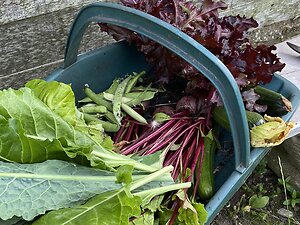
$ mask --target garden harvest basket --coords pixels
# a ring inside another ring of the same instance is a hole
[[[222,169],[215,175],[217,191],[206,206],[209,216],[207,224],[209,224],[226,203],[241,186],[268,151],[268,148],[250,148],[249,131],[242,99],[237,85],[232,75],[222,62],[205,48],[190,37],[171,25],[143,12],[134,9],[111,3],[96,3],[83,8],[78,15],[71,29],[66,46],[64,64],[47,77],[47,81],[54,80],[66,83],[71,83],[77,99],[84,98],[83,85],[88,83],[92,89],[99,92],[109,87],[115,77],[144,70],[148,72],[151,68],[140,53],[132,46],[123,41],[77,56],[80,43],[87,26],[92,22],[102,22],[127,28],[157,42],[172,51],[192,65],[211,81],[218,91],[223,101],[230,121],[231,133],[227,138],[234,148],[232,155],[220,150],[216,156],[216,167],[222,165]],[[288,121],[300,102],[300,92],[294,85],[282,77],[275,75],[271,83],[266,87],[285,95],[293,104],[293,110],[283,118]]]

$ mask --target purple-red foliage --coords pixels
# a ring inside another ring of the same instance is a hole
[[[259,83],[267,83],[271,81],[273,73],[282,70],[285,64],[281,63],[275,54],[271,52],[277,48],[274,46],[269,46],[262,45],[255,47],[250,43],[247,33],[251,28],[256,28],[259,24],[252,18],[246,18],[239,15],[235,16],[231,16],[219,17],[219,10],[227,9],[227,5],[221,1],[215,2],[211,0],[203,0],[200,8],[191,1],[177,0],[120,0],[123,5],[143,11],[171,24],[190,36],[203,45],[220,59],[228,68],[236,79],[240,80],[241,74],[245,81],[237,84],[242,88],[250,84],[255,85]],[[124,39],[135,44],[138,50],[142,51],[145,55],[147,60],[154,65],[156,73],[160,81],[166,82],[174,76],[179,74],[192,81],[200,73],[183,60],[165,48],[155,42],[136,33],[123,28],[118,27],[105,24],[100,24],[102,30],[107,32],[112,35],[117,40]],[[202,79],[200,86],[207,86],[208,83],[206,79]]]

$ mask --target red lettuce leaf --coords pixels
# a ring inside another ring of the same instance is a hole
[[[258,27],[258,23],[252,18],[247,18],[239,15],[235,16],[231,16],[219,17],[219,10],[227,9],[227,5],[221,1],[215,2],[211,0],[203,0],[200,7],[191,1],[177,0],[120,0],[123,5],[143,11],[171,24],[190,36],[209,50],[221,60],[232,73],[241,89],[246,86],[251,85],[256,85],[260,83],[267,83],[271,81],[273,73],[282,70],[285,64],[281,63],[277,57],[272,51],[276,49],[275,46],[269,46],[262,45],[255,47],[249,41],[247,32],[251,29]],[[134,43],[139,51],[143,52],[148,62],[154,65],[154,70],[160,82],[167,82],[176,75],[180,75],[194,82],[200,81],[194,77],[199,76],[199,72],[189,64],[165,48],[153,41],[127,29],[105,24],[99,24],[102,31],[105,31],[112,35],[116,40],[124,39],[131,43]],[[194,85],[197,89],[200,87],[207,87],[209,83],[207,79],[200,79],[201,84]],[[243,82],[241,82],[241,77],[243,77]]]

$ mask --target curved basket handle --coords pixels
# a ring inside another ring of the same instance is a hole
[[[238,86],[230,72],[222,62],[204,47],[193,39],[173,26],[150,15],[135,9],[112,3],[94,3],[82,9],[79,13],[72,26],[68,39],[66,47],[64,66],[66,68],[72,65],[77,60],[77,56],[80,43],[84,33],[90,22],[101,22],[115,25],[129,29],[145,36],[153,40],[167,48],[185,60],[192,65],[212,82],[219,92],[224,104],[230,123],[234,145],[235,155],[236,170],[241,172],[249,165],[250,155],[250,149],[249,132],[243,103]]]

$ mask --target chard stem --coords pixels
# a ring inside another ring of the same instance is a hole
[[[191,182],[185,182],[187,183],[182,183],[169,185],[164,187],[153,188],[153,189],[143,191],[135,193],[133,194],[136,196],[138,196],[142,198],[147,196],[150,195],[160,195],[165,193],[168,192],[177,190],[182,189],[190,188],[191,186]]]
[[[150,172],[153,172],[157,170],[157,168],[155,167],[149,166],[145,164],[139,162],[126,156],[123,156],[114,152],[105,150],[107,152],[105,152],[98,150],[94,150],[90,153],[94,156],[100,158],[101,161],[104,161],[101,159],[105,159],[105,163],[109,166],[113,167],[117,167],[123,165],[131,165],[135,168],[139,170]]]
[[[142,178],[138,180],[137,180],[130,185],[130,191],[132,191],[154,180],[158,178],[167,173],[169,173],[173,170],[173,166],[167,166],[157,171],[152,173],[149,175],[147,175]]]

